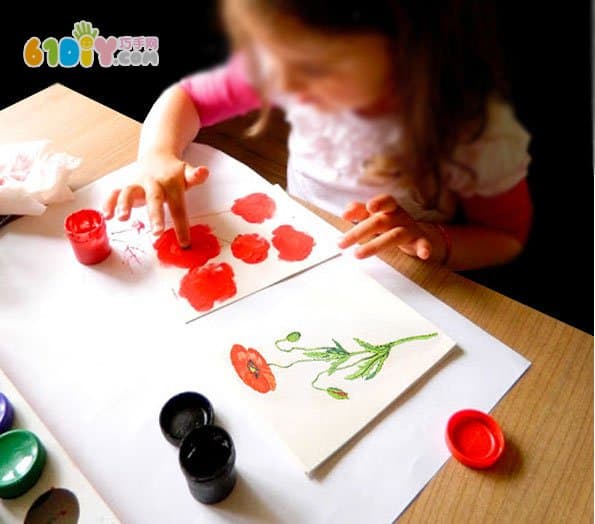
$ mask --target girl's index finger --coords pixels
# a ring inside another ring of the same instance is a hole
[[[190,248],[190,228],[186,209],[185,196],[183,188],[175,187],[170,187],[168,194],[168,205],[176,234],[180,247],[185,248]]]
[[[191,247],[190,234],[190,227],[187,219],[184,212],[183,214],[174,214],[172,211],[172,218],[177,239],[179,244],[182,249],[188,249]],[[170,208],[171,211],[171,205]]]
[[[343,219],[356,223],[360,222],[364,220],[370,216],[366,208],[366,205],[362,202],[351,202],[346,208],[342,216]]]
[[[388,216],[374,215],[359,223],[349,230],[345,234],[339,241],[338,246],[343,249],[347,248],[369,237],[382,232],[386,230],[390,225]]]
[[[390,195],[386,194],[381,194],[369,200],[366,206],[367,210],[370,214],[375,213],[383,212],[384,213],[391,213],[396,211],[399,207],[398,203],[396,202],[395,198]]]

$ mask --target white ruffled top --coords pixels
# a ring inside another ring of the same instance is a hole
[[[494,100],[489,103],[487,126],[480,138],[473,142],[459,145],[454,151],[453,161],[442,166],[443,178],[442,189],[435,209],[424,209],[417,189],[410,178],[401,175],[397,167],[372,175],[367,167],[377,157],[397,150],[401,135],[398,120],[394,117],[364,118],[352,112],[327,113],[319,111],[313,106],[298,102],[287,96],[275,102],[285,110],[287,119],[291,126],[287,180],[290,193],[338,215],[342,214],[347,204],[353,201],[365,201],[381,193],[391,194],[416,220],[446,222],[454,215],[458,199],[478,195],[487,197],[497,195],[513,187],[526,176],[530,158],[528,151],[530,136],[516,119],[510,105]]]

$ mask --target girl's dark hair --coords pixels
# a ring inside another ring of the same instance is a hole
[[[489,96],[498,96],[503,99],[509,99],[509,90],[504,74],[496,24],[497,16],[496,6],[489,0],[270,0],[263,1],[248,0],[257,8],[292,16],[308,27],[338,34],[347,34],[351,32],[371,32],[385,34],[392,42],[400,107],[399,115],[403,126],[404,152],[403,158],[409,171],[421,176],[438,176],[440,161],[450,158],[455,145],[462,140],[473,141],[484,129],[487,117],[487,101]]]

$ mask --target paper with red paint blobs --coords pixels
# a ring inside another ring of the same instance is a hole
[[[173,230],[169,228],[153,243],[158,269],[167,283],[178,308],[181,322],[189,322],[220,307],[231,303],[337,255],[340,251],[337,247],[339,232],[289,197],[281,188],[269,184],[261,178],[259,182],[248,179],[243,185],[240,181],[222,192],[217,190],[219,180],[214,176],[198,190],[190,190],[187,201],[188,212],[191,219],[191,246],[187,249],[180,249]],[[204,195],[209,183],[213,184],[210,201],[206,203]],[[192,198],[192,192],[196,193],[197,199]]]

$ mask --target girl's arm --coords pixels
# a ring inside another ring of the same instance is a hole
[[[526,179],[525,178],[511,189],[499,195],[491,197],[474,196],[461,201],[467,225],[445,225],[440,228],[430,224],[420,224],[434,248],[434,260],[445,261],[447,266],[454,270],[467,270],[507,263],[520,254],[523,249],[530,231],[533,212],[532,203]]]
[[[432,252],[430,260],[440,263],[444,262],[445,266],[455,271],[460,271],[476,269],[508,263],[522,252],[523,244],[516,238],[509,234],[495,229],[478,226],[444,226],[445,233],[437,229],[434,224],[420,224],[420,228],[432,247]],[[446,233],[450,237],[448,241],[443,237]]]
[[[225,64],[214,69],[189,76],[167,89],[153,105],[143,125],[139,149],[139,158],[145,154],[159,151],[180,157],[184,149],[194,140],[201,126],[207,127],[257,108],[260,104],[260,97],[248,79],[243,55],[237,53]]]
[[[474,142],[462,144],[456,149],[454,155],[459,167],[467,166],[457,173],[456,164],[450,166],[452,187],[459,190],[461,207],[468,225],[462,226],[447,226],[445,230],[440,231],[453,246],[446,265],[455,270],[477,269],[483,267],[507,263],[520,254],[524,247],[530,230],[533,212],[531,199],[526,179],[530,158],[528,151],[531,136],[518,121],[511,106],[494,98],[488,105],[488,120],[482,136]],[[473,177],[465,176],[468,171],[474,173]]]
[[[178,85],[173,85],[164,91],[151,108],[142,126],[138,154],[139,158],[147,154],[160,152],[169,155],[180,157],[185,148],[192,142],[198,133],[201,126],[201,120],[197,108],[185,90]]]
[[[172,86],[165,91],[153,105],[142,127],[137,160],[135,164],[136,173],[135,182],[113,191],[104,204],[104,215],[109,219],[116,215],[119,220],[124,221],[130,219],[131,207],[146,204],[152,231],[158,237],[163,231],[165,226],[164,205],[168,205],[180,246],[187,247],[190,243],[190,234],[185,202],[185,190],[192,186],[203,182],[208,177],[208,169],[204,167],[197,168],[189,165],[181,160],[182,152],[195,137],[200,127],[200,119],[197,109],[183,89],[178,86]]]
[[[214,69],[189,76],[183,79],[179,84],[193,102],[200,116],[202,126],[206,127],[258,108],[261,104],[260,96],[249,78],[245,55],[241,53],[236,53],[223,65]]]
[[[248,81],[241,56],[236,55],[227,63],[217,69],[193,75],[168,88],[153,105],[142,127],[137,163],[137,182],[120,189],[114,190],[103,206],[106,218],[112,218],[116,209],[118,219],[125,220],[129,219],[132,206],[146,203],[153,233],[160,236],[164,228],[164,203],[168,206],[179,243],[183,248],[190,245],[190,234],[184,194],[187,189],[204,181],[208,175],[208,168],[190,166],[182,160],[183,151],[194,139],[202,126],[210,125],[257,108],[260,102],[257,94]]]
[[[347,209],[342,218],[358,223],[340,240],[339,247],[346,248],[356,243],[362,243],[355,253],[358,258],[365,258],[374,255],[386,247],[394,246],[411,256],[445,265],[454,270],[469,270],[507,263],[520,254],[529,232],[532,215],[532,206],[526,182],[524,178],[516,186],[502,194],[491,197],[473,196],[462,202],[468,225],[441,225],[416,221],[389,195],[379,195],[366,203],[354,202]]]
[[[507,263],[520,254],[527,240],[531,227],[533,215],[533,207],[526,179],[522,179],[516,186],[502,194],[492,197],[486,197],[476,196],[462,201],[462,205],[467,221],[470,225],[463,227],[452,226],[453,246],[457,242],[461,242],[458,248],[454,249],[448,266],[456,270],[473,269],[488,265]],[[474,239],[474,231],[484,231],[480,239]]]

